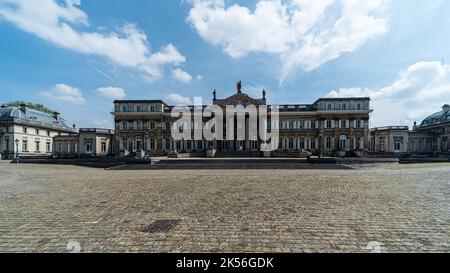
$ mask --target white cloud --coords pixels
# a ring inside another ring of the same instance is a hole
[[[122,99],[126,97],[126,93],[124,89],[116,87],[103,87],[96,89],[94,92],[108,99],[116,100],[117,99]]]
[[[179,68],[178,68],[172,71],[172,77],[177,80],[181,82],[187,83],[191,82],[192,78],[192,76],[188,73]]]
[[[196,79],[199,81],[203,80],[204,79],[203,75],[197,75]]]
[[[50,91],[46,91],[41,93],[41,95],[50,99],[57,101],[59,101],[71,103],[79,105],[84,105],[86,102],[80,89],[63,84],[56,84]]]
[[[255,52],[260,52],[280,55],[283,69],[280,73],[280,82],[284,81],[296,68],[300,67],[306,71],[314,70],[327,62],[340,57],[343,53],[356,51],[371,38],[386,33],[388,29],[388,21],[386,17],[387,0],[360,1],[350,0],[288,0],[258,1],[254,10],[237,4],[226,7],[224,0],[191,0],[192,7],[187,20],[196,30],[202,38],[214,45],[222,46],[225,52],[233,58],[240,58]]]
[[[143,72],[147,78],[153,80],[161,78],[163,74],[164,66],[169,65],[177,65],[186,61],[185,57],[171,44],[166,45],[159,51],[154,53],[150,52],[147,35],[134,24],[125,24],[121,29],[120,33],[110,32],[106,33],[77,31],[74,27],[85,28],[89,27],[88,16],[76,6],[80,4],[80,0],[66,0],[65,5],[54,0],[42,0],[38,1],[22,0],[0,0],[0,19],[10,22],[22,30],[33,34],[45,40],[67,49],[80,53],[105,57],[116,64]]]
[[[372,121],[374,127],[392,125],[412,125],[414,121],[421,123],[423,119],[432,114],[441,110],[442,105],[446,103],[450,103],[450,66],[439,62],[419,62],[410,66],[405,70],[399,73],[398,78],[390,85],[378,90],[373,90],[366,88],[344,88],[336,91],[331,91],[327,97],[337,97],[370,96],[372,99],[372,106],[375,110]]]
[[[182,95],[174,93],[170,93],[167,97],[167,99],[174,103],[178,105],[188,105],[192,104],[190,98],[182,96]]]

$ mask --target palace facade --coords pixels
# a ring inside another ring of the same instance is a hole
[[[61,118],[59,113],[55,112],[52,115],[31,109],[24,105],[17,107],[11,107],[1,106],[0,111],[0,155],[2,159],[14,159],[18,154],[21,158],[34,157],[48,157],[52,156],[53,150],[53,137],[60,135],[64,135],[73,133],[74,129],[66,125],[65,121]]]
[[[421,124],[415,123],[411,131],[408,126],[393,126],[376,128],[370,129],[370,151],[372,156],[383,157],[389,156],[394,157],[420,156],[427,157],[450,157],[450,105],[445,104],[440,111],[433,114],[424,119]]]
[[[113,130],[108,129],[90,128],[80,128],[78,133],[73,133],[66,135],[59,135],[54,137],[53,157],[58,158],[86,158],[103,157],[114,156],[114,138],[115,134]]]
[[[372,111],[370,107],[370,98],[322,98],[311,104],[293,104],[279,105],[279,125],[278,125],[280,141],[278,149],[270,153],[269,156],[298,156],[302,151],[309,151],[316,155],[331,156],[352,156],[367,157],[369,150],[369,116]],[[115,134],[115,150],[118,157],[134,156],[138,155],[161,156],[173,153],[201,156],[206,156],[207,150],[216,150],[216,156],[268,156],[260,151],[261,139],[249,139],[249,117],[247,116],[244,124],[235,123],[234,133],[239,128],[245,128],[245,140],[218,140],[212,141],[187,139],[175,141],[172,137],[171,129],[176,119],[171,117],[173,106],[167,104],[161,100],[116,100],[114,104]],[[272,105],[267,105],[266,94],[263,90],[261,98],[253,98],[242,92],[239,83],[237,93],[229,97],[222,99],[216,98],[218,92],[214,91],[213,104],[223,109],[230,105],[235,106],[239,105],[246,106],[251,105],[260,106],[266,104],[270,110]],[[203,129],[203,124],[197,124],[193,118],[191,124],[186,125],[194,131]],[[224,121],[224,136],[227,132],[227,125]],[[187,106],[193,111],[195,106]],[[208,118],[202,121],[207,122]]]

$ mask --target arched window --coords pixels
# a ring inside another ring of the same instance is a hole
[[[341,137],[340,135],[339,147],[341,151],[345,151],[348,150],[348,141],[347,136],[343,135]]]

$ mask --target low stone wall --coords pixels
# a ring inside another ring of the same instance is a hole
[[[445,163],[450,162],[450,158],[404,158],[400,159],[400,164],[411,164],[428,163]]]
[[[96,158],[92,159],[29,159],[19,160],[19,164],[44,164],[67,165],[73,165],[89,167],[98,168],[109,168],[122,165],[143,164],[151,164],[152,162],[151,160],[141,159],[127,159],[105,158]],[[11,163],[17,163],[14,159]]]

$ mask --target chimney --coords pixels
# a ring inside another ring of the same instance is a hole
[[[26,113],[27,111],[27,105],[25,104],[20,104],[20,108],[23,113]]]
[[[446,112],[450,111],[450,105],[449,104],[445,104],[442,108],[444,112]]]
[[[53,113],[53,118],[59,121],[59,119],[60,113],[56,112]]]

